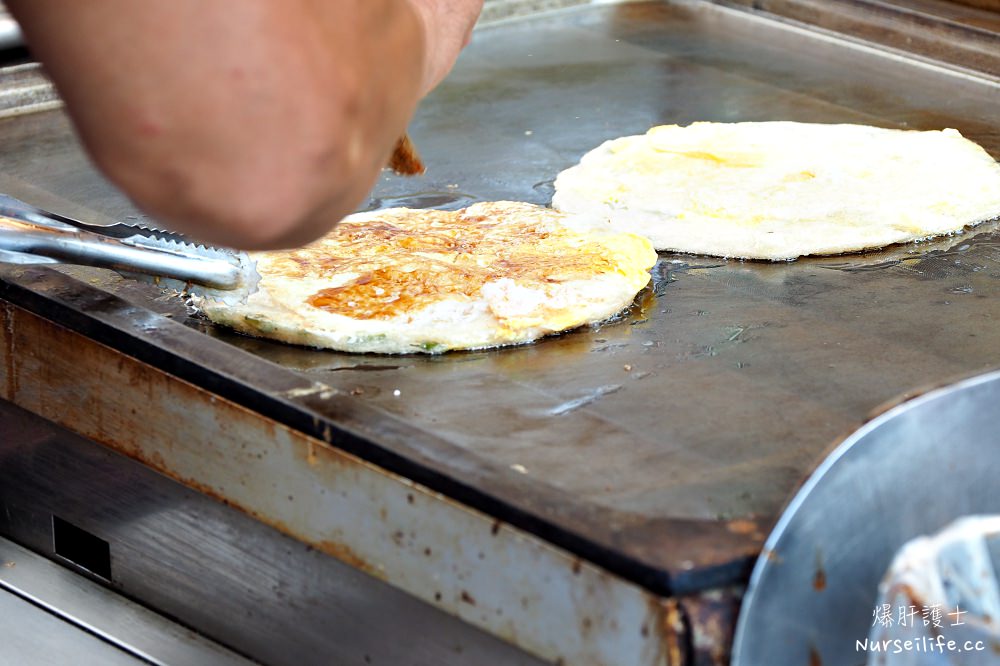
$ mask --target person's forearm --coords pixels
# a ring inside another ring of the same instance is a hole
[[[424,22],[425,31],[429,37],[425,40],[426,46],[425,53],[424,94],[435,86],[446,76],[459,52],[470,40],[473,26],[483,6],[483,0],[409,0]]]
[[[145,211],[203,240],[246,248],[269,248],[302,244],[324,233],[364,198],[423,93],[450,67],[446,54],[434,68],[428,46],[428,16],[415,5],[429,0],[175,0],[154,3],[129,0],[89,0],[77,3],[54,0],[8,0],[32,47],[52,76],[85,145],[101,169]]]

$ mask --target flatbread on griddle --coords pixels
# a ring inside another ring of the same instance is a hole
[[[517,344],[607,318],[626,308],[648,281],[657,255],[647,240],[637,235],[567,227],[568,215],[531,204],[487,201],[456,212],[397,208],[349,216],[327,236],[300,250],[251,253],[261,276],[259,288],[244,305],[230,306],[208,300],[199,305],[210,319],[248,334],[298,344],[356,352],[403,353],[472,349]]]
[[[1000,165],[978,145],[962,137],[956,130],[917,132],[853,125],[829,125],[786,122],[752,122],[744,123],[697,123],[684,127],[674,125],[654,127],[645,134],[610,140],[583,156],[579,164],[562,172],[555,182],[554,208],[590,217],[595,225],[645,235],[659,249],[729,257],[780,260],[857,251],[956,232],[1000,215]]]

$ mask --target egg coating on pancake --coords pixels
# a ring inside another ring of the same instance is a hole
[[[645,134],[610,140],[583,156],[579,164],[561,172],[555,182],[554,208],[590,217],[595,225],[645,235],[659,249],[729,257],[783,260],[805,255],[839,254],[952,233],[1000,216],[1000,166],[987,152],[955,130],[909,131],[846,124],[832,125],[789,122],[747,122],[657,126]]]
[[[456,349],[476,349],[529,342],[543,336],[606,319],[626,308],[649,281],[656,254],[648,240],[636,235],[574,226],[574,217],[538,206],[513,202],[483,202],[459,211],[422,210],[395,208],[349,216],[328,235],[298,250],[252,253],[262,280],[245,305],[230,306],[206,300],[198,304],[210,319],[248,334],[297,344],[355,352],[400,353],[436,353]]]

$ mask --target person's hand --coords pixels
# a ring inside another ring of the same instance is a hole
[[[146,212],[167,225],[200,240],[245,249],[269,249],[302,245],[324,234],[364,199],[405,129],[420,99],[446,75],[466,42],[483,0],[237,0],[146,2],[131,0],[7,0],[35,55],[44,63],[90,156],[106,176]]]
[[[425,35],[425,70],[423,87],[424,95],[438,85],[450,71],[462,48],[469,43],[473,27],[482,9],[483,0],[409,0],[416,10],[423,23]]]

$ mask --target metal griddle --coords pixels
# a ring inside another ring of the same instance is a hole
[[[833,445],[898,396],[997,366],[1000,361],[1000,236],[990,224],[958,236],[870,253],[771,264],[662,253],[651,282],[628,312],[612,321],[520,347],[478,352],[390,357],[317,351],[243,337],[190,315],[181,301],[97,270],[0,267],[0,298],[297,431],[332,442],[336,447],[544,541],[662,598],[678,598],[743,585],[764,538],[800,482]],[[769,120],[858,123],[915,130],[954,127],[1000,158],[997,81],[704,2],[653,3],[584,7],[482,28],[449,79],[422,104],[410,132],[430,169],[420,178],[382,177],[365,208],[395,205],[455,208],[491,198],[549,203],[554,176],[600,142],[666,122]],[[140,215],[87,163],[61,111],[25,115],[0,122],[4,166],[0,190],[65,215],[125,222]],[[207,467],[205,473],[221,486],[240,470]],[[171,450],[164,450],[157,468],[171,473]],[[18,402],[10,376],[6,398]],[[73,407],[62,423],[72,429]]]

